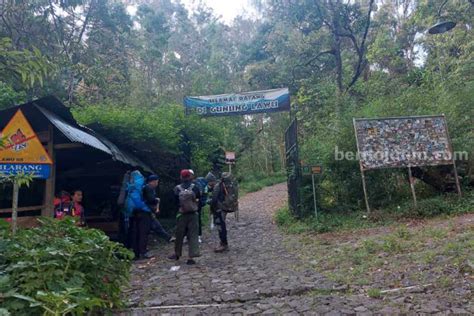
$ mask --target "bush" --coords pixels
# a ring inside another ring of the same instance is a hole
[[[41,226],[37,228],[20,230],[12,237],[6,224],[0,228],[0,305],[13,315],[61,315],[66,314],[81,315],[89,311],[99,311],[122,306],[121,296],[121,287],[127,283],[133,254],[119,244],[112,242],[102,231],[77,227],[72,219],[61,221],[49,218],[40,218]]]
[[[276,213],[275,218],[276,223],[290,233],[314,232],[321,233],[342,230],[348,230],[373,227],[382,224],[386,224],[390,221],[380,222],[375,222],[370,220],[365,217],[365,213],[359,212],[343,212],[339,211],[329,212],[322,212],[318,213],[318,217],[310,216],[302,219],[298,219],[291,214],[287,207],[281,209]]]
[[[453,215],[466,213],[474,211],[474,191],[470,190],[471,191],[465,191],[463,197],[459,198],[457,194],[451,194],[443,196],[441,195],[436,197],[419,200],[416,207],[414,206],[412,201],[408,201],[399,206],[390,208],[389,211],[398,218],[421,218],[432,217],[442,215]]]
[[[282,173],[276,173],[272,175],[259,174],[261,175],[250,175],[241,179],[240,178],[239,188],[240,192],[244,194],[246,193],[255,192],[260,190],[266,187],[274,185],[279,183],[286,182],[286,175]]]
[[[369,219],[367,213],[359,211],[323,211],[318,213],[318,217],[308,216],[304,218],[298,219],[293,216],[287,207],[281,209],[276,213],[275,218],[276,223],[286,231],[292,233],[312,232],[321,233],[336,231],[360,229],[392,224],[396,221],[414,218],[429,218],[437,216],[443,216],[456,215],[473,212],[474,198],[474,190],[464,192],[464,196],[460,198],[456,195],[440,196],[433,198],[424,199],[418,201],[418,207],[415,208],[412,201],[408,201],[400,206],[378,210],[374,210]],[[407,232],[399,231],[398,233],[402,236],[407,237]]]

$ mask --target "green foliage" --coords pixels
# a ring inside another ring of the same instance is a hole
[[[103,129],[112,140],[118,144],[138,150],[137,155],[162,174],[175,179],[178,173],[178,168],[193,168],[200,174],[208,173],[212,166],[209,156],[224,143],[224,128],[217,121],[207,120],[192,116],[185,116],[182,107],[174,104],[165,104],[154,108],[123,106],[98,105],[73,108],[74,117],[85,125],[100,122],[99,130]],[[175,159],[182,159],[180,165],[176,166]]]
[[[4,38],[0,38],[0,55],[3,59],[0,65],[0,72],[2,75],[2,80],[10,80],[9,75],[17,78],[28,87],[32,87],[37,81],[41,85],[43,85],[43,78],[47,76],[52,69],[52,67],[48,60],[42,55],[39,49],[35,48],[31,50],[23,49],[25,50],[14,50],[11,39],[6,37]]]
[[[88,311],[97,311],[120,307],[123,303],[120,296],[120,288],[127,283],[131,261],[133,255],[119,244],[110,241],[103,232],[93,229],[85,229],[76,226],[73,219],[68,219],[61,221],[49,218],[41,218],[41,227],[20,230],[15,236],[11,236],[7,225],[1,225],[0,230],[0,272],[0,300],[2,307],[6,308],[12,315],[23,315],[42,314],[47,315],[84,314]]]
[[[113,1],[10,1],[2,5],[3,14],[0,23],[1,49],[13,63],[0,63],[0,69],[6,65],[14,73],[0,78],[0,108],[36,95],[52,93],[68,101],[80,121],[87,124],[100,123],[113,141],[145,154],[140,157],[170,179],[175,178],[179,167],[192,167],[200,173],[219,168],[217,161],[223,150],[236,150],[238,165],[235,173],[270,174],[281,172],[285,165],[284,132],[289,122],[287,113],[245,117],[205,119],[184,116],[179,105],[184,95],[203,95],[289,86],[299,126],[300,157],[307,163],[322,164],[325,172],[318,180],[318,199],[323,210],[341,212],[357,211],[364,208],[358,161],[335,160],[335,150],[356,152],[352,118],[444,113],[447,118],[454,149],[467,152],[471,158],[459,162],[463,185],[472,185],[474,136],[472,118],[474,114],[472,4],[463,0],[447,1],[442,15],[459,23],[447,34],[429,35],[424,31],[437,20],[440,1],[258,1],[257,9],[266,13],[262,19],[236,18],[231,26],[223,24],[210,8],[200,4],[190,13],[183,4],[170,1],[153,1],[139,4],[135,15],[129,15],[124,4]],[[366,173],[372,208],[388,208],[410,199],[405,171],[377,170]],[[44,75],[44,67],[35,64],[42,60],[37,49],[58,68],[58,76],[47,78],[42,90],[27,88],[32,81],[39,82],[38,74]],[[307,215],[312,213],[312,193],[310,179],[305,179],[301,202]],[[428,184],[420,188],[420,200],[440,194]],[[260,188],[257,180],[252,180],[250,191]],[[24,63],[17,62],[26,56],[32,57]]]
[[[472,212],[474,203],[474,191],[465,191],[462,198],[459,198],[456,194],[452,194],[445,196],[439,196],[418,201],[417,207],[414,206],[412,201],[407,201],[402,205],[390,207],[389,212],[394,216],[398,218],[426,218],[443,215],[445,216],[454,215],[459,215]]]
[[[25,101],[26,95],[23,91],[19,92],[15,91],[12,86],[2,81],[0,81],[0,110],[9,107],[19,104]]]
[[[83,124],[89,124],[98,122],[105,127],[116,132],[115,137],[123,140],[131,145],[135,145],[139,148],[141,143],[147,143],[163,151],[176,152],[180,138],[180,130],[179,119],[184,116],[181,109],[176,106],[166,106],[150,109],[125,106],[105,106],[96,105],[74,108],[73,111],[75,118]]]
[[[275,216],[276,223],[283,229],[289,233],[293,233],[297,234],[307,232],[312,232],[323,233],[335,231],[343,231],[374,227],[382,225],[386,225],[390,223],[392,219],[388,218],[381,220],[370,220],[361,212],[345,212],[341,211],[323,212],[318,213],[318,217],[310,216],[302,219],[298,219],[293,216],[286,206],[285,208],[279,210]]]
[[[358,211],[324,211],[319,213],[317,219],[312,216],[302,219],[297,219],[289,212],[287,208],[280,209],[275,216],[276,223],[283,229],[290,233],[298,233],[311,232],[322,233],[336,231],[348,231],[385,225],[389,225],[395,222],[408,219],[429,218],[437,216],[450,216],[463,214],[473,212],[474,198],[474,191],[471,190],[464,193],[464,197],[460,198],[456,195],[440,196],[419,201],[416,209],[412,201],[408,201],[400,205],[390,207],[374,212],[369,219],[364,212]],[[387,239],[385,244],[388,250],[397,251],[397,242]],[[403,229],[399,229],[397,238],[406,239],[410,238],[410,233]]]
[[[29,186],[33,180],[33,174],[27,173],[23,172],[20,172],[15,175],[5,175],[1,173],[0,174],[0,184],[6,182],[11,182],[9,183],[17,182],[18,186],[20,187],[25,186],[29,187]]]
[[[286,175],[283,173],[277,173],[272,175],[256,174],[251,174],[243,175],[239,180],[239,189],[243,194],[253,192],[259,191],[263,188],[276,184],[286,182]]]

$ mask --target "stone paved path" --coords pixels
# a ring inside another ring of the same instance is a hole
[[[169,312],[178,314],[203,313],[210,314],[235,313],[248,314],[264,312],[291,311],[301,311],[310,310],[309,306],[293,302],[293,306],[283,303],[284,298],[293,296],[297,297],[313,290],[326,290],[332,288],[332,283],[310,270],[296,270],[299,266],[295,254],[288,251],[282,242],[284,238],[273,223],[273,213],[286,203],[286,184],[280,184],[255,193],[246,194],[240,201],[240,217],[238,223],[232,214],[228,218],[230,251],[222,254],[212,253],[218,242],[215,230],[204,233],[204,242],[201,246],[202,257],[198,258],[197,266],[187,266],[182,258],[178,263],[166,259],[167,255],[172,253],[172,245],[159,245],[161,249],[153,249],[152,253],[158,257],[153,260],[139,263],[133,267],[132,288],[127,294],[134,307],[133,314],[139,315]],[[181,308],[165,310],[152,308],[173,305],[212,305],[206,308]],[[180,268],[177,272],[170,271],[171,267],[179,264]]]
[[[125,292],[131,308],[118,314],[125,315],[250,315],[254,314],[283,315],[332,315],[397,314],[407,312],[404,302],[388,300],[372,299],[362,295],[349,295],[345,292],[345,287],[334,284],[315,272],[310,263],[301,262],[297,255],[299,243],[294,241],[287,243],[273,222],[273,213],[286,203],[286,184],[281,184],[245,195],[240,202],[240,219],[237,223],[232,215],[228,217],[230,251],[223,254],[215,254],[212,250],[217,244],[217,231],[206,232],[201,249],[202,254],[196,266],[187,266],[183,259],[177,263],[165,258],[172,253],[172,245],[157,244],[151,252],[157,257],[147,262],[137,263],[133,266],[131,288]],[[427,302],[424,312],[444,313],[435,302]],[[179,271],[170,271],[175,264],[180,266]]]

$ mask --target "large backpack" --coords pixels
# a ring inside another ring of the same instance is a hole
[[[117,198],[117,205],[122,208],[125,206],[127,195],[128,187],[130,183],[131,175],[130,171],[128,171],[124,174],[123,178],[122,183],[120,190],[119,195]]]
[[[238,211],[238,184],[232,174],[228,172],[224,172],[221,177],[220,185],[222,190],[224,194],[224,200],[219,203],[219,208],[226,212],[234,212]]]
[[[196,200],[196,193],[192,190],[195,186],[194,182],[187,188],[185,188],[181,185],[178,186],[178,194],[180,207],[179,211],[182,213],[189,213],[196,212],[198,209],[198,204]]]
[[[125,203],[124,214],[127,218],[132,216],[133,212],[138,206],[134,203],[131,197],[135,190],[142,196],[142,191],[145,184],[145,179],[143,175],[138,170],[134,170],[136,171],[131,172],[129,180],[126,191],[126,196]]]

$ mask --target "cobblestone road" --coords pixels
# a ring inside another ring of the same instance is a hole
[[[286,185],[280,184],[255,193],[246,194],[240,201],[240,219],[237,223],[233,216],[228,216],[230,252],[215,255],[212,250],[217,244],[217,231],[206,232],[201,249],[202,255],[195,266],[187,266],[183,259],[177,263],[166,259],[167,255],[172,254],[172,245],[155,245],[152,253],[157,257],[147,262],[136,263],[133,268],[131,287],[126,292],[130,305],[130,309],[120,314],[127,315],[243,315],[259,314],[280,315],[307,315],[326,314],[330,315],[351,314],[393,314],[407,312],[407,303],[372,299],[362,295],[348,295],[344,293],[345,287],[331,282],[311,269],[311,264],[299,261],[297,254],[298,242],[285,243],[285,238],[277,229],[273,222],[273,213],[286,203]],[[418,311],[428,313],[446,312],[450,310],[439,308],[436,302],[428,302]],[[171,271],[172,266],[180,265],[179,271]]]

